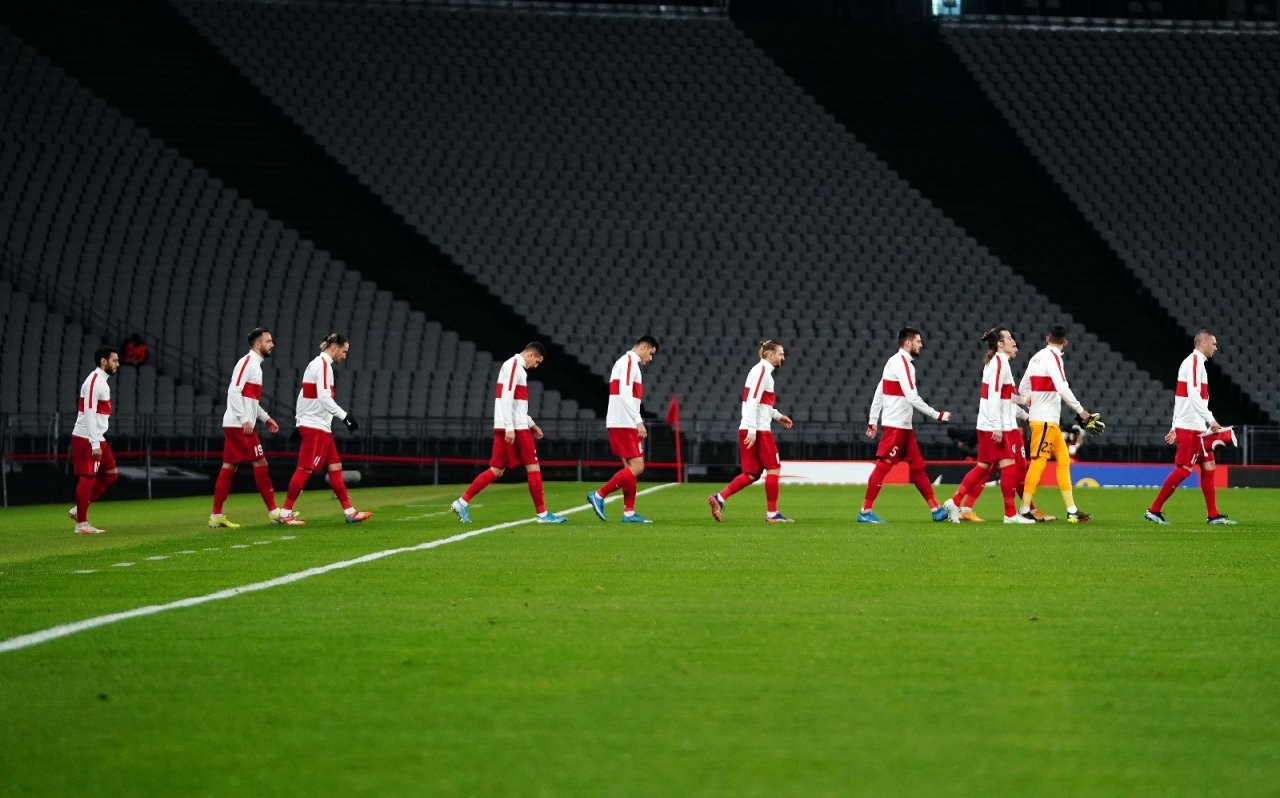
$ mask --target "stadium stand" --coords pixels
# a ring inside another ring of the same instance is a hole
[[[709,426],[735,424],[740,381],[753,361],[756,336],[779,337],[790,352],[778,389],[783,408],[800,420],[860,423],[897,326],[912,323],[927,334],[921,370],[925,396],[969,424],[975,411],[981,331],[999,321],[1009,325],[1031,351],[1050,322],[1073,325],[1073,382],[1086,401],[1123,416],[1170,403],[1167,392],[1003,265],[836,123],[725,18],[675,18],[398,4],[213,2],[181,0],[175,3],[257,86],[398,212],[507,302],[603,375],[633,335],[652,331],[665,345],[646,379],[650,411],[678,392],[685,415]],[[942,440],[943,430],[926,424],[923,438]]]
[[[1271,347],[1257,345],[1259,323],[1280,301],[1280,289],[1273,278],[1280,256],[1280,197],[1275,186],[1280,170],[1280,101],[1274,78],[1280,71],[1280,34],[1274,29],[1196,31],[1103,29],[1052,31],[1010,26],[946,26],[945,36],[1050,175],[1161,304],[1189,331],[1203,325],[1216,330],[1223,345],[1215,362],[1274,418],[1280,411],[1280,377]]]
[[[321,335],[333,329],[344,330],[353,341],[352,366],[339,375],[339,398],[361,416],[483,416],[489,412],[494,359],[335,260],[98,99],[10,33],[0,28],[0,231],[6,269],[41,271],[45,306],[93,306],[116,316],[122,329],[143,331],[160,365],[177,360],[196,363],[185,386],[147,366],[139,370],[137,403],[125,392],[119,404],[121,412],[220,414],[227,368],[242,352],[244,331],[261,322],[273,327],[279,347],[267,375],[269,406],[283,423],[289,423],[296,384]],[[534,411],[546,420],[579,418],[578,404],[550,390],[533,393]],[[20,391],[10,412],[37,413],[65,410],[67,402],[48,403],[43,396]],[[72,396],[85,368],[62,366],[76,376],[66,396]],[[67,355],[78,365],[85,357],[84,351]],[[84,336],[67,334],[57,340],[81,340]],[[155,385],[155,399],[143,395]],[[23,348],[8,346],[6,356]]]

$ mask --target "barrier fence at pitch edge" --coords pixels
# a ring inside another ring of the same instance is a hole
[[[434,482],[464,479],[461,468],[487,465],[493,435],[490,419],[445,417],[370,417],[361,417],[361,427],[355,434],[338,425],[334,432],[343,461],[383,480],[391,469],[401,468],[402,479]],[[204,480],[221,464],[222,418],[153,414],[115,414],[108,436],[123,466],[133,469],[130,480],[146,480],[146,496],[152,496],[152,476],[158,470],[178,471],[177,466],[206,472],[192,476]],[[675,426],[650,418],[645,467],[668,479],[716,480],[736,469],[738,459],[736,419],[681,419],[678,437]],[[46,479],[70,472],[67,452],[76,414],[0,415],[0,478],[5,506],[11,502],[11,476],[19,474],[19,496],[26,501],[36,501],[26,490],[38,470]],[[541,463],[561,478],[596,478],[599,470],[617,468],[618,460],[609,450],[602,420],[577,418],[541,421],[546,437],[537,444]],[[877,442],[865,439],[861,422],[806,422],[802,417],[793,430],[774,429],[784,463],[873,461]],[[1101,439],[1088,439],[1077,459],[1079,463],[1143,463],[1154,469],[1171,462],[1173,449],[1162,442],[1168,427],[1113,425]],[[971,460],[973,431],[965,426],[920,423],[916,429],[932,475],[951,481],[949,470]],[[1280,427],[1244,426],[1236,428],[1239,446],[1219,453],[1225,465],[1280,465]],[[292,425],[282,421],[278,436],[259,432],[271,465],[285,468],[297,454]],[[1271,484],[1264,470],[1232,468],[1232,484]]]

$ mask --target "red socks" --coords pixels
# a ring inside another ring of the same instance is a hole
[[[213,498],[212,513],[219,516],[223,511],[223,506],[231,490],[235,471],[225,468],[220,468],[215,485],[215,490]]]
[[[101,498],[109,486],[118,481],[118,474],[109,472],[101,473],[97,476],[91,497],[91,501],[96,501]]]
[[[778,512],[779,484],[779,475],[775,474],[766,474],[764,487],[766,498],[766,508],[768,513],[772,514]]]
[[[871,510],[887,475],[892,467],[891,463],[882,460],[877,462],[870,476],[862,505],[862,510],[867,511]]]
[[[722,499],[727,499],[734,494],[756,481],[757,478],[742,472],[736,477],[718,493]]]
[[[964,478],[953,499],[958,506],[973,507],[976,500],[981,494],[985,483],[990,474],[990,469],[975,465]]]
[[[1216,504],[1216,470],[1210,470],[1203,467],[1203,464],[1200,468],[1200,483],[1206,506],[1208,517],[1212,518],[1220,514]]]
[[[624,500],[624,512],[633,512],[634,508],[637,491],[637,478],[630,470],[624,468],[625,474],[625,480],[622,485]]]
[[[936,499],[932,485],[929,480],[926,472],[924,468],[910,470],[911,481],[918,491],[925,500],[930,510],[934,510],[938,508],[939,504]]]
[[[331,486],[344,510],[348,509],[352,507],[342,474],[342,470],[329,470],[328,476]]]
[[[273,511],[277,509],[274,492],[270,479],[267,466],[254,466],[253,471],[256,486],[268,510]],[[220,510],[215,510],[215,512],[220,512]]]
[[[307,480],[311,474],[311,472],[298,468],[295,472],[291,479],[288,487],[286,500],[284,505],[284,509],[292,511],[294,505],[304,488]]]
[[[477,494],[494,481],[496,477],[491,469],[484,469],[473,481],[461,497],[463,501],[469,503],[473,498]]]
[[[77,522],[82,523],[87,521],[87,512],[91,503],[98,500],[105,493],[106,489],[118,479],[118,474],[106,472],[93,477],[83,476],[79,477],[75,493]]]
[[[533,502],[536,514],[543,514],[546,510],[542,479],[540,471],[531,471],[527,473],[528,479],[528,489]]]
[[[623,467],[610,478],[611,479],[596,491],[603,498],[607,496],[624,485],[631,472],[629,468]]]
[[[1151,505],[1150,510],[1154,512],[1160,512],[1164,504],[1182,482],[1189,477],[1191,472],[1187,469],[1180,467],[1175,467],[1166,479],[1154,503]],[[1208,493],[1206,493],[1206,502],[1208,499]]]
[[[96,481],[96,477],[81,476],[78,481],[75,493],[76,501],[77,522],[82,523],[87,521],[87,514],[88,508],[92,500]]]
[[[1019,477],[1018,470],[1015,465],[1005,467],[1001,470],[1000,485],[1005,507],[1005,517],[1016,515],[1016,490]]]

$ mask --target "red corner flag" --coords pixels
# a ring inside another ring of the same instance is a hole
[[[679,484],[684,482],[684,476],[679,425],[679,418],[678,395],[673,395],[664,417],[664,422],[671,427],[674,435],[676,464],[676,480]]]

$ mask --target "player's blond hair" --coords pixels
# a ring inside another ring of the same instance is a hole
[[[768,353],[783,347],[781,342],[771,339],[765,339],[759,342],[758,349],[759,356],[762,358]]]

